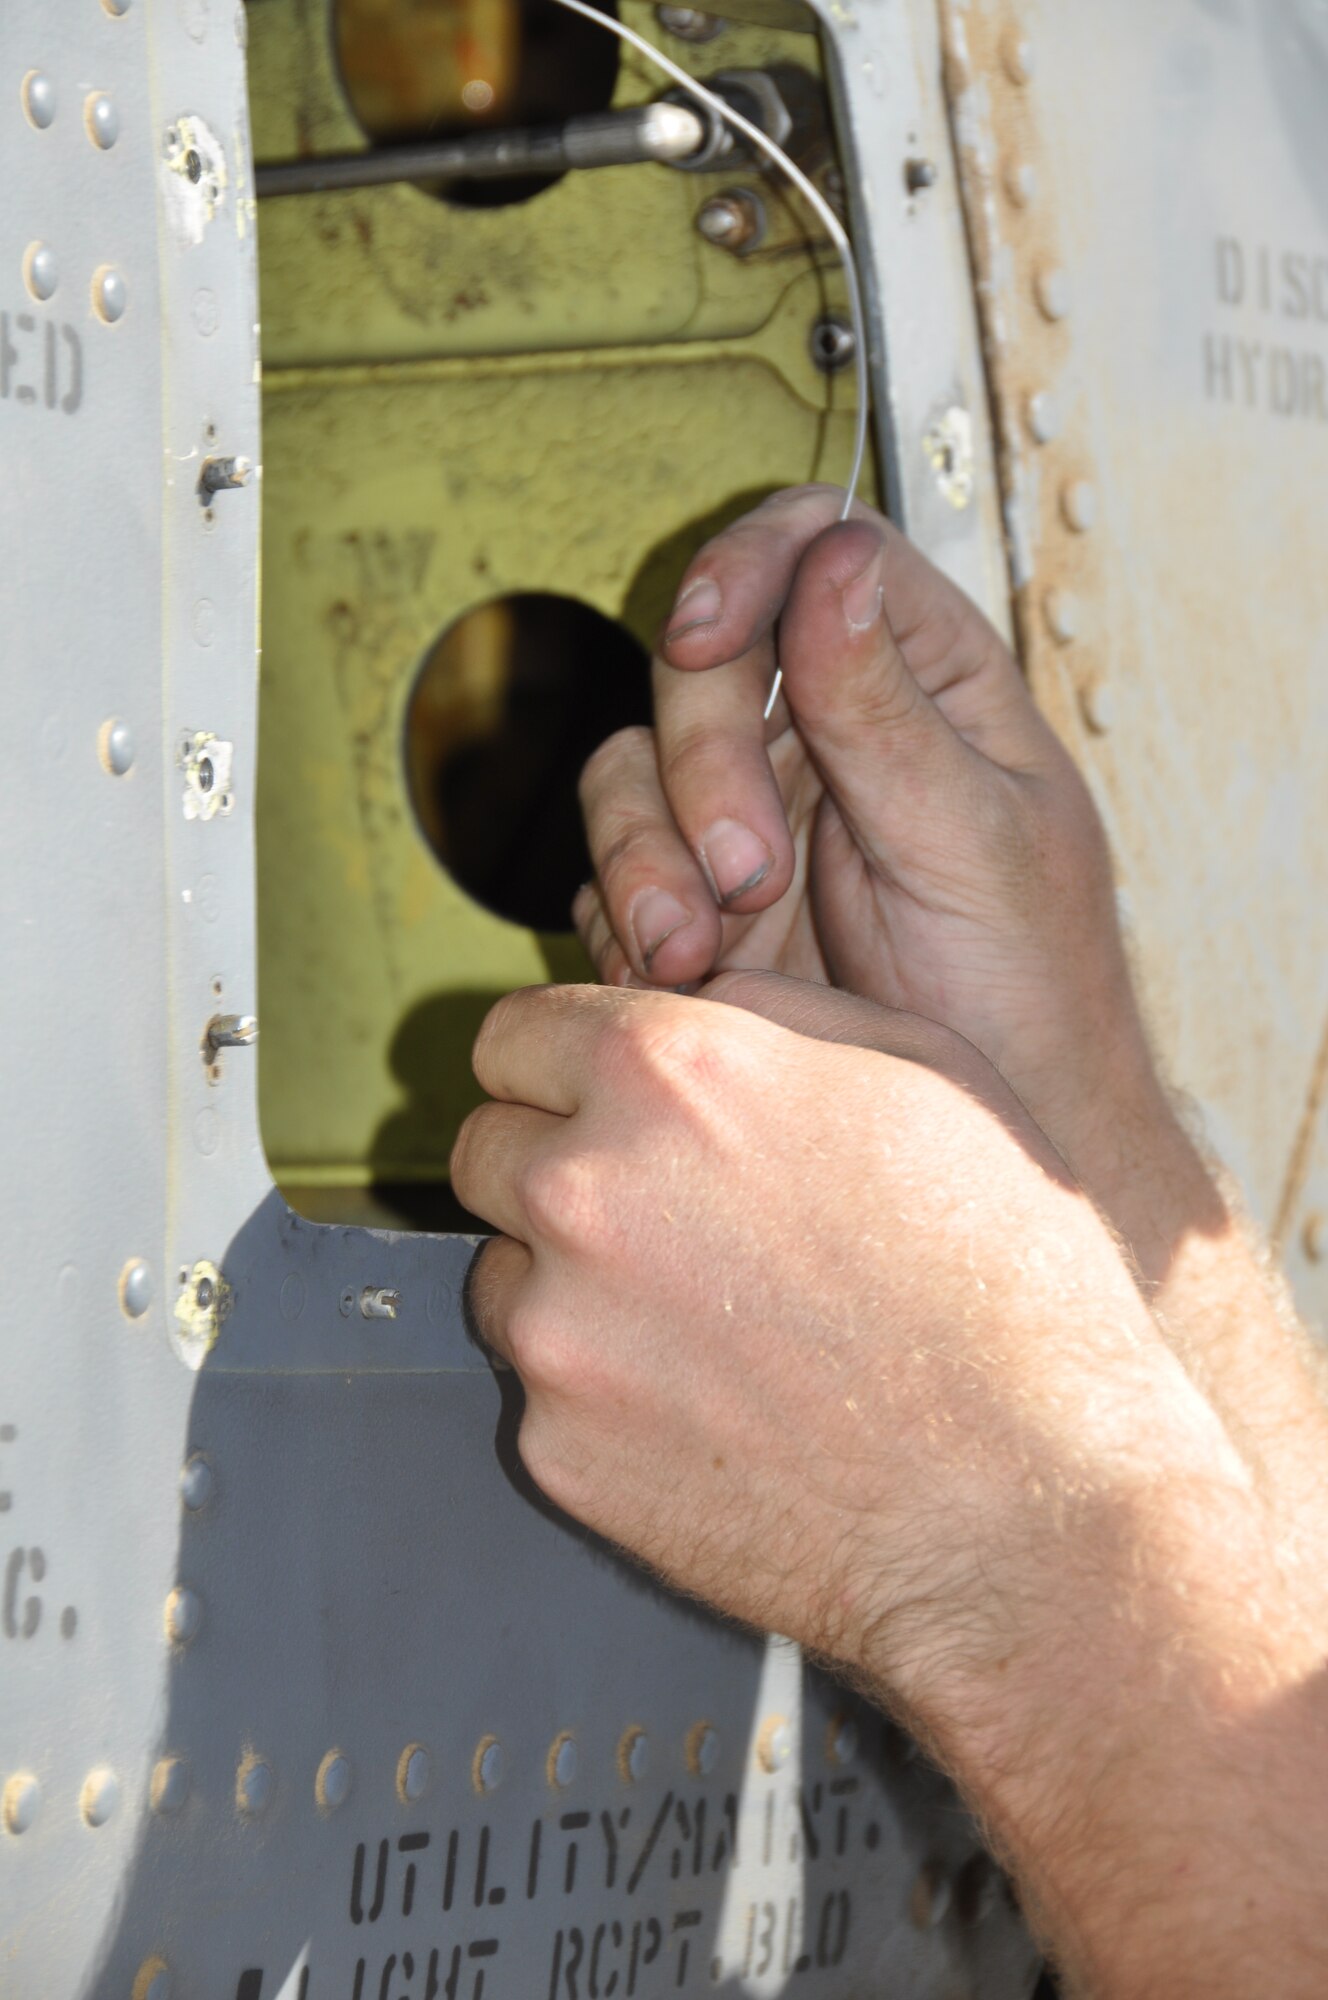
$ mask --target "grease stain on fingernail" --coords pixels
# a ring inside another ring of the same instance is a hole
[[[657,887],[643,889],[633,900],[628,913],[628,919],[645,970],[649,972],[653,959],[666,940],[691,921],[692,913],[668,891]]]
[[[726,905],[740,898],[759,885],[769,872],[774,858],[764,841],[745,825],[731,819],[721,819],[710,826],[699,843],[699,853],[719,901]]]

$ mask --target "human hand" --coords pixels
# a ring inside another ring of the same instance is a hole
[[[527,1397],[519,1448],[549,1496],[675,1583],[747,1621],[801,1638],[902,1713],[956,1777],[1018,1874],[1024,1901],[1080,1991],[1113,2000],[1169,1991],[1242,2000],[1263,1973],[1287,1996],[1323,1991],[1312,1899],[1328,1789],[1309,1746],[1322,1740],[1321,1641],[1290,1612],[1262,1499],[1212,1409],[1162,1342],[1100,1224],[1024,1111],[972,1049],[932,1023],[881,1014],[845,997],[735,976],[714,983],[713,996],[787,1012],[803,1032],[677,995],[547,988],[500,1001],[476,1045],[476,1074],[497,1099],[466,1121],[452,1164],[458,1194],[505,1233],[480,1253],[472,1289],[479,1330],[518,1369]]]
[[[1075,766],[1033,704],[1010,650],[968,599],[894,529],[868,509],[835,526],[841,495],[827,487],[781,493],[711,541],[688,567],[655,670],[656,727],[614,736],[586,766],[582,795],[597,880],[577,898],[575,920],[605,982],[681,986],[730,967],[756,967],[835,984],[955,1028],[992,1060],[1109,1211],[1126,1178],[1121,1163],[1137,1150],[1128,1127],[1171,1117],[1151,1067],[1119,936],[1107,849],[1095,809]],[[761,716],[777,662],[785,691],[768,725]]]

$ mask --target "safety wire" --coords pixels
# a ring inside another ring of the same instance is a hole
[[[866,457],[869,415],[866,328],[858,273],[849,239],[837,214],[811,180],[776,142],[754,124],[632,29],[583,0],[555,0],[557,4],[580,15],[630,45],[785,174],[817,216],[832,241],[842,265],[853,333],[856,399],[854,452],[840,519],[849,518]],[[763,715],[769,719],[780,692],[783,671],[777,667]]]

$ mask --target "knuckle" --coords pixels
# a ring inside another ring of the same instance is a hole
[[[562,1323],[547,1311],[519,1304],[511,1313],[506,1330],[508,1347],[514,1365],[527,1389],[537,1394],[557,1395],[565,1393],[576,1383],[578,1372],[578,1355],[574,1336],[570,1336]]]
[[[635,1008],[625,1012],[617,1027],[621,1057],[629,1071],[651,1091],[676,1105],[694,1105],[723,1087],[726,1070],[726,1039],[722,1017],[710,1015],[680,999],[673,1005],[657,1008]]]
[[[589,810],[603,793],[613,789],[624,770],[631,768],[653,754],[654,733],[647,725],[634,725],[618,731],[602,741],[585,762],[579,780],[579,795],[583,808]]]
[[[548,1241],[570,1245],[597,1241],[602,1234],[604,1201],[601,1177],[592,1161],[584,1156],[559,1151],[538,1155],[524,1164],[518,1176],[518,1198],[536,1233]]]

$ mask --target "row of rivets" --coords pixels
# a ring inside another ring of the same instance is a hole
[[[23,108],[29,122],[37,131],[49,130],[55,121],[58,108],[58,95],[51,77],[34,69],[25,77],[21,90]],[[84,125],[90,142],[100,150],[109,151],[116,144],[120,134],[120,116],[113,100],[103,92],[90,93],[84,103]]]
[[[36,303],[47,303],[55,296],[60,284],[60,268],[55,253],[47,243],[37,241],[30,244],[24,256],[22,270],[25,287]],[[93,307],[99,318],[107,324],[116,324],[123,316],[129,300],[124,277],[112,266],[100,266],[94,274],[91,289]]]

